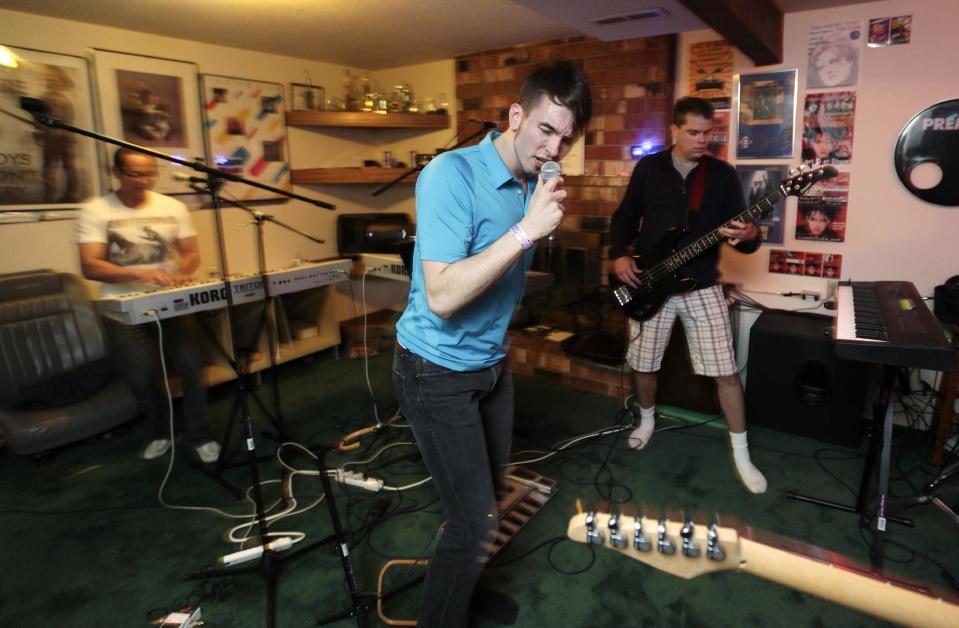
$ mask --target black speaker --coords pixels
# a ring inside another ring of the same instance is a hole
[[[862,410],[866,385],[867,364],[838,358],[831,335],[833,318],[799,313],[768,311],[761,314],[750,330],[746,385],[747,424],[762,426],[835,444],[854,447],[860,443],[862,432]]]
[[[360,253],[397,253],[396,244],[411,237],[412,231],[409,216],[402,213],[359,213],[355,214],[340,214],[337,219],[337,231],[338,251],[341,256]]]

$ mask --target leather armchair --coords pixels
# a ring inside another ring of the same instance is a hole
[[[138,415],[136,402],[123,378],[115,375],[109,361],[109,346],[98,316],[87,296],[84,285],[75,275],[45,269],[0,275],[0,434],[10,451],[21,454],[35,454],[106,431]]]

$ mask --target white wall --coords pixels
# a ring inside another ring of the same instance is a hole
[[[288,83],[306,83],[307,73],[314,84],[325,86],[328,95],[342,95],[343,66],[207,44],[4,10],[0,10],[0,43],[58,53],[86,56],[92,47],[196,62],[200,72],[282,83],[288,94]],[[364,211],[396,211],[414,214],[412,185],[398,185],[375,199],[370,194],[374,186],[296,186],[294,192],[336,204],[336,212],[320,209],[299,201],[261,205],[257,208],[296,228],[327,241],[318,245],[270,223],[265,226],[267,269],[287,265],[293,258],[310,259],[336,256],[336,215]],[[427,152],[448,144],[455,131],[455,106],[453,128],[435,131],[346,129],[334,128],[289,128],[291,168],[358,166],[365,159],[382,159],[383,150],[390,149],[399,160],[407,161],[409,149]],[[79,267],[73,236],[73,220],[0,226],[0,273],[43,267],[78,273]],[[385,89],[399,82],[410,82],[418,94],[435,98],[440,92],[455,96],[453,60],[372,72],[350,67],[354,75],[366,74]],[[256,240],[246,214],[235,208],[223,212],[230,273],[256,271]],[[210,211],[193,213],[200,232],[203,275],[217,264],[215,229]],[[372,291],[372,309],[394,302],[404,283]],[[194,208],[199,206],[199,200],[186,198]],[[318,26],[317,37],[323,37],[322,28]]]
[[[846,238],[844,243],[825,243],[793,240],[790,230],[795,225],[796,199],[788,199],[785,248],[843,255],[842,278],[865,281],[904,280],[914,283],[921,295],[931,296],[933,287],[959,272],[959,254],[955,253],[959,234],[959,207],[943,207],[929,204],[910,194],[900,182],[893,166],[893,153],[900,130],[916,113],[940,101],[959,97],[955,70],[956,6],[955,0],[890,0],[830,9],[786,14],[784,24],[784,63],[774,66],[762,66],[761,71],[798,68],[798,108],[801,112],[805,89],[808,32],[811,26],[858,18],[867,25],[870,18],[912,14],[913,18],[912,43],[881,48],[862,48],[858,84],[853,88],[857,93],[853,163],[838,169],[851,173]],[[777,293],[810,290],[827,293],[827,280],[767,273],[769,246],[764,246],[755,255],[745,256],[724,251],[722,268],[725,280],[742,284],[746,290]],[[721,38],[713,31],[698,31],[681,35],[678,92],[686,93],[689,43]],[[801,127],[796,130],[794,160],[747,161],[742,164],[775,163],[799,164]],[[742,54],[736,54],[737,71],[752,69],[752,64]],[[735,138],[735,121],[731,122],[731,137]]]

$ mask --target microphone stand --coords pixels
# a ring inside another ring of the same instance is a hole
[[[258,319],[249,347],[239,349],[245,354],[252,352],[265,325],[268,339],[269,369],[272,376],[273,405],[276,415],[272,415],[250,386],[243,385],[261,410],[270,420],[276,428],[280,442],[290,440],[284,428],[279,390],[276,359],[277,351],[275,310],[274,317],[270,317],[270,308],[275,302],[275,297],[270,294],[266,273],[265,238],[263,228],[264,222],[271,222],[306,239],[322,244],[324,240],[313,236],[279,220],[273,216],[253,209],[234,199],[218,197],[223,201],[250,214],[256,229],[258,271],[264,291],[264,308]],[[217,463],[216,473],[219,475],[227,467],[225,463],[239,404],[235,402],[221,440],[221,455]],[[236,352],[233,359],[227,358],[238,377],[249,377],[250,358],[246,354],[242,360]],[[206,192],[198,185],[192,188],[198,192]]]
[[[290,198],[294,198],[330,210],[335,209],[334,205],[299,195],[210,167],[198,162],[185,160],[122,140],[77,127],[52,117],[49,113],[49,105],[41,100],[22,96],[20,106],[33,115],[39,124],[71,132],[185,166],[207,175],[207,190],[211,198],[215,219],[219,260],[226,287],[228,321],[230,326],[230,340],[234,357],[238,357],[237,326],[235,305],[230,284],[221,211],[222,204],[219,192],[225,181],[234,181],[262,189]],[[252,487],[256,525],[263,550],[256,570],[267,582],[267,627],[274,628],[276,619],[276,590],[280,559],[276,552],[267,545],[269,541],[269,527],[264,508],[252,421],[247,393],[245,375],[237,372],[237,402],[242,411],[248,464]],[[248,570],[243,568],[194,575],[190,578],[231,575]],[[262,249],[259,256],[262,264]]]
[[[371,193],[372,196],[377,196],[383,193],[409,176],[422,170],[426,164],[418,166],[414,166],[393,180],[380,187]],[[497,123],[482,121],[482,128],[460,141],[448,150],[453,150],[460,147],[489,130],[498,127]]]

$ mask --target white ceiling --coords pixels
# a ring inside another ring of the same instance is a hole
[[[702,29],[705,25],[675,0],[221,0],[0,0],[0,8],[74,20],[191,40],[370,69],[404,66],[448,58],[471,52],[583,35],[609,40]],[[651,8],[664,8],[668,14],[662,17],[600,26],[588,19],[636,12]],[[858,3],[862,0],[774,0],[787,12]]]

